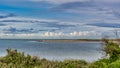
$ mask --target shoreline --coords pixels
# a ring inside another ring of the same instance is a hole
[[[69,39],[65,40],[61,40],[55,39],[57,40],[53,39],[55,40],[37,40],[37,42],[101,42],[103,40],[77,40],[79,39],[75,40],[77,39],[73,40],[71,39],[67,40]]]
[[[45,39],[43,40],[35,40],[38,42],[105,42],[101,39]],[[108,39],[111,41],[115,41],[120,42],[120,39]]]
[[[29,40],[39,42],[104,42],[104,40],[102,39],[0,39],[1,40]],[[120,39],[108,39],[109,41],[120,42]]]

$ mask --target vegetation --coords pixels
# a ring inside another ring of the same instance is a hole
[[[88,63],[82,60],[64,60],[63,62],[61,61],[49,61],[45,59],[40,59],[34,56],[34,57],[29,56],[31,55],[24,55],[24,53],[17,52],[17,50],[15,50],[7,49],[6,52],[7,50],[7,55],[3,57],[0,58],[0,68],[87,68],[87,65]]]
[[[34,56],[35,57],[31,57],[30,55],[24,55],[24,53],[17,52],[17,50],[13,50],[9,49],[5,50],[7,51],[7,55],[3,57],[0,57],[0,68],[120,68],[120,51],[119,44],[112,42],[106,39],[102,40],[105,42],[105,47],[103,47],[104,52],[106,53],[106,57],[98,60],[99,61],[97,61],[90,63],[87,62],[83,60],[72,60],[56,61],[50,61],[45,59],[41,59]]]
[[[105,47],[103,49],[106,54],[106,58],[103,58],[95,62],[90,64],[89,68],[120,68],[120,51],[119,44],[117,43],[112,42],[114,41],[110,41],[106,39],[102,40],[105,42]]]

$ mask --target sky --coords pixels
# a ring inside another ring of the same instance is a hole
[[[0,0],[0,38],[13,38],[20,39],[18,38],[37,39],[71,39],[90,38],[101,38],[107,36],[112,37],[110,38],[115,38],[115,32],[117,32],[119,36],[120,34],[120,7],[119,9],[120,4],[120,0]]]

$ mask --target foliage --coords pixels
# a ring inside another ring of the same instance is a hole
[[[109,57],[110,62],[116,61],[116,60],[120,59],[120,49],[118,44],[117,43],[109,42],[110,43],[106,44],[106,46],[104,50],[106,53],[107,54],[109,54],[110,58]]]
[[[107,68],[120,68],[120,60],[116,60],[118,61],[113,62],[107,66],[109,67]]]
[[[87,67],[87,62],[86,62],[82,60],[72,60],[58,61],[51,61],[44,59],[38,59],[38,58],[34,56],[34,57],[29,56],[31,55],[26,55],[25,57],[24,53],[17,52],[17,50],[15,50],[7,49],[6,52],[7,50],[7,55],[3,57],[0,58],[0,67],[3,68],[87,68],[86,65]]]
[[[89,67],[90,68],[120,68],[120,49],[119,44],[114,42],[107,39],[102,40],[104,41],[105,45],[105,47],[103,49],[107,56],[108,54],[109,58],[104,58],[99,60],[95,62],[90,64]]]
[[[17,52],[17,50],[15,50],[7,49],[6,52],[7,50],[7,55],[5,57],[1,57],[0,60],[0,67],[2,67],[7,66],[4,68],[12,68],[10,67],[15,68],[24,68],[22,67],[29,68],[33,68],[35,66],[40,66],[41,64],[41,63],[37,57],[32,57],[29,55],[25,56],[24,53]]]

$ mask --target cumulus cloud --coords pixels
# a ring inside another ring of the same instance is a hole
[[[85,36],[92,35],[90,34],[96,35],[96,32],[94,31],[79,31],[81,32],[73,31],[75,32],[71,32],[70,35],[71,36]]]
[[[58,32],[46,32],[41,35],[43,36],[63,36],[65,34],[61,32],[56,33]]]
[[[34,38],[38,39],[45,38],[59,38],[57,39],[62,38],[64,39],[66,37],[69,39],[71,37],[74,39],[73,37],[79,37],[79,38],[83,36],[93,36],[97,35],[97,36],[101,34],[94,32],[96,31],[78,31],[80,32],[75,31],[70,33],[56,32],[51,32],[37,33],[33,33],[25,34],[27,33],[21,34],[8,34],[0,33],[0,37],[3,38],[11,38],[24,39],[29,38],[33,39]]]

